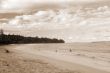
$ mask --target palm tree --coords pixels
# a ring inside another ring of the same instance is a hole
[[[4,33],[3,29],[0,30],[0,35],[3,35]]]

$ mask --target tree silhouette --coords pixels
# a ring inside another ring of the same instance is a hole
[[[13,35],[7,34],[9,35],[4,34],[0,34],[0,44],[23,44],[36,43],[65,43],[65,41],[61,39],[55,39],[57,38],[52,39],[44,37],[40,38],[38,36],[34,37],[26,37],[19,35]]]

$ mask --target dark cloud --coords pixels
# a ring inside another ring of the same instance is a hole
[[[0,13],[0,19],[5,19],[3,18],[10,19],[11,19],[15,17],[15,16],[22,15],[19,13],[15,13],[11,12],[13,13]]]

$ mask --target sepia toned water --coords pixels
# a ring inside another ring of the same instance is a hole
[[[37,56],[37,55],[45,57],[50,59],[64,61],[64,62],[73,63],[89,67],[104,71],[110,72],[110,46],[109,42],[101,42],[97,43],[93,42],[95,43],[73,43],[57,44],[18,44],[20,45],[15,44],[9,45],[8,48],[10,48],[11,45],[11,48],[11,49],[20,51],[21,52],[26,53]]]

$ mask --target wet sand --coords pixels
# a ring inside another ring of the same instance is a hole
[[[71,44],[28,44],[22,45],[24,44],[18,45],[12,45],[0,47],[1,48],[0,51],[1,51],[0,54],[0,73],[110,73],[110,53],[109,55],[110,50],[109,47],[110,49],[109,43],[75,43]],[[4,49],[8,49],[12,52],[11,53],[7,53],[2,50]],[[5,63],[10,65],[8,65],[4,66]],[[70,50],[71,48],[71,52]]]

